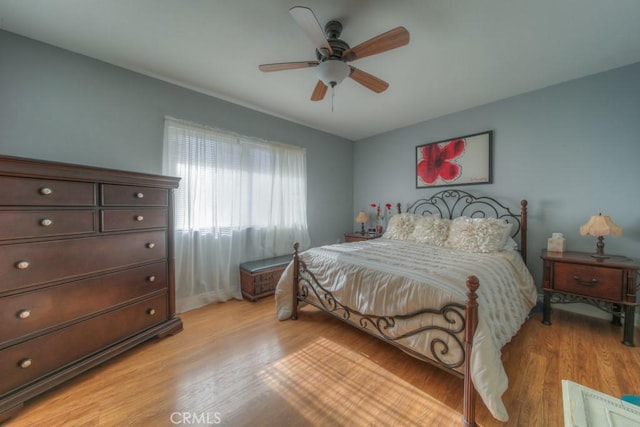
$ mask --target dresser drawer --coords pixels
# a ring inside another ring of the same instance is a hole
[[[96,211],[81,211],[69,210],[67,211],[0,211],[0,240],[23,238],[45,237],[93,233],[97,232],[95,219],[96,215]]]
[[[622,299],[623,270],[618,269],[576,264],[568,264],[556,262],[554,270],[554,288],[557,290],[589,297],[619,301]]]
[[[168,190],[157,188],[106,184],[101,186],[102,195],[101,200],[103,206],[168,206]]]
[[[100,272],[119,267],[133,266],[140,263],[163,259],[167,257],[167,238],[165,230],[111,235],[95,237],[19,244],[0,246],[0,292],[57,280],[70,279],[91,273]]]
[[[102,210],[101,227],[102,231],[110,231],[136,229],[155,228],[165,228],[168,226],[167,219],[167,213],[166,209],[139,208],[130,210]]]
[[[160,295],[86,320],[62,329],[5,349],[0,352],[0,371],[3,375],[0,384],[0,395],[15,388],[25,385],[66,365],[79,360],[130,336],[167,319],[167,295]]]
[[[77,281],[36,291],[0,298],[0,322],[3,326],[0,330],[0,349],[8,341],[53,327],[110,307],[130,301],[167,288],[167,262],[162,262],[98,277]]]
[[[95,187],[92,183],[25,178],[11,177],[0,177],[0,187],[2,190],[0,193],[0,205],[9,206],[93,206],[96,204]]]

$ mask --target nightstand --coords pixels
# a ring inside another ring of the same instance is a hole
[[[634,333],[634,322],[636,302],[636,278],[640,265],[627,257],[614,255],[604,259],[593,258],[590,253],[574,252],[553,253],[543,250],[541,257],[544,261],[543,274],[543,289],[544,293],[543,312],[543,323],[550,326],[551,299],[554,294],[573,297],[586,302],[602,302],[612,307],[612,324],[621,325],[621,314],[624,313],[623,344],[633,347]]]
[[[362,234],[358,232],[355,232],[351,233],[345,233],[345,242],[355,242],[369,240],[381,237],[383,235],[381,234],[370,234],[368,233]]]

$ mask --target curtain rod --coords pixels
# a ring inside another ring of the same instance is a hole
[[[282,143],[244,135],[228,130],[192,122],[166,115],[165,117],[165,121],[170,121],[180,125],[197,128],[203,131],[218,132],[230,137],[247,140],[252,143],[259,145],[279,146],[288,149],[300,149],[306,151],[306,148],[291,144]]]

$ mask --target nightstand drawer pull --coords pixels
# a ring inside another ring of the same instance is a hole
[[[51,226],[53,223],[54,222],[50,219],[45,218],[40,221],[40,225],[46,227]]]
[[[46,195],[44,196],[50,195],[54,192],[53,191],[52,189],[47,187],[44,187],[39,189],[39,193],[42,195]]]
[[[144,217],[141,215],[137,215],[135,218],[135,220],[140,222],[144,220]]]
[[[29,368],[32,364],[32,359],[28,358],[24,358],[26,359],[22,359],[19,363],[19,366],[23,369]]]
[[[589,281],[587,281],[581,280],[580,276],[576,275],[574,275],[573,278],[578,284],[585,286],[594,286],[598,284],[599,283],[598,279],[594,278],[593,278]]]

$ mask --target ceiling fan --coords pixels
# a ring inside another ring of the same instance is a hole
[[[389,87],[388,83],[372,75],[350,65],[348,63],[365,57],[377,54],[403,46],[409,43],[409,32],[403,27],[398,27],[374,37],[352,48],[345,42],[339,39],[343,26],[339,21],[333,20],[328,22],[323,30],[313,12],[309,7],[296,6],[289,9],[290,13],[296,22],[311,40],[315,46],[317,60],[266,64],[259,65],[259,69],[264,72],[269,72],[305,68],[316,68],[318,80],[311,96],[311,101],[319,101],[323,99],[329,86],[333,88],[347,77],[352,79],[376,93],[381,93]]]

